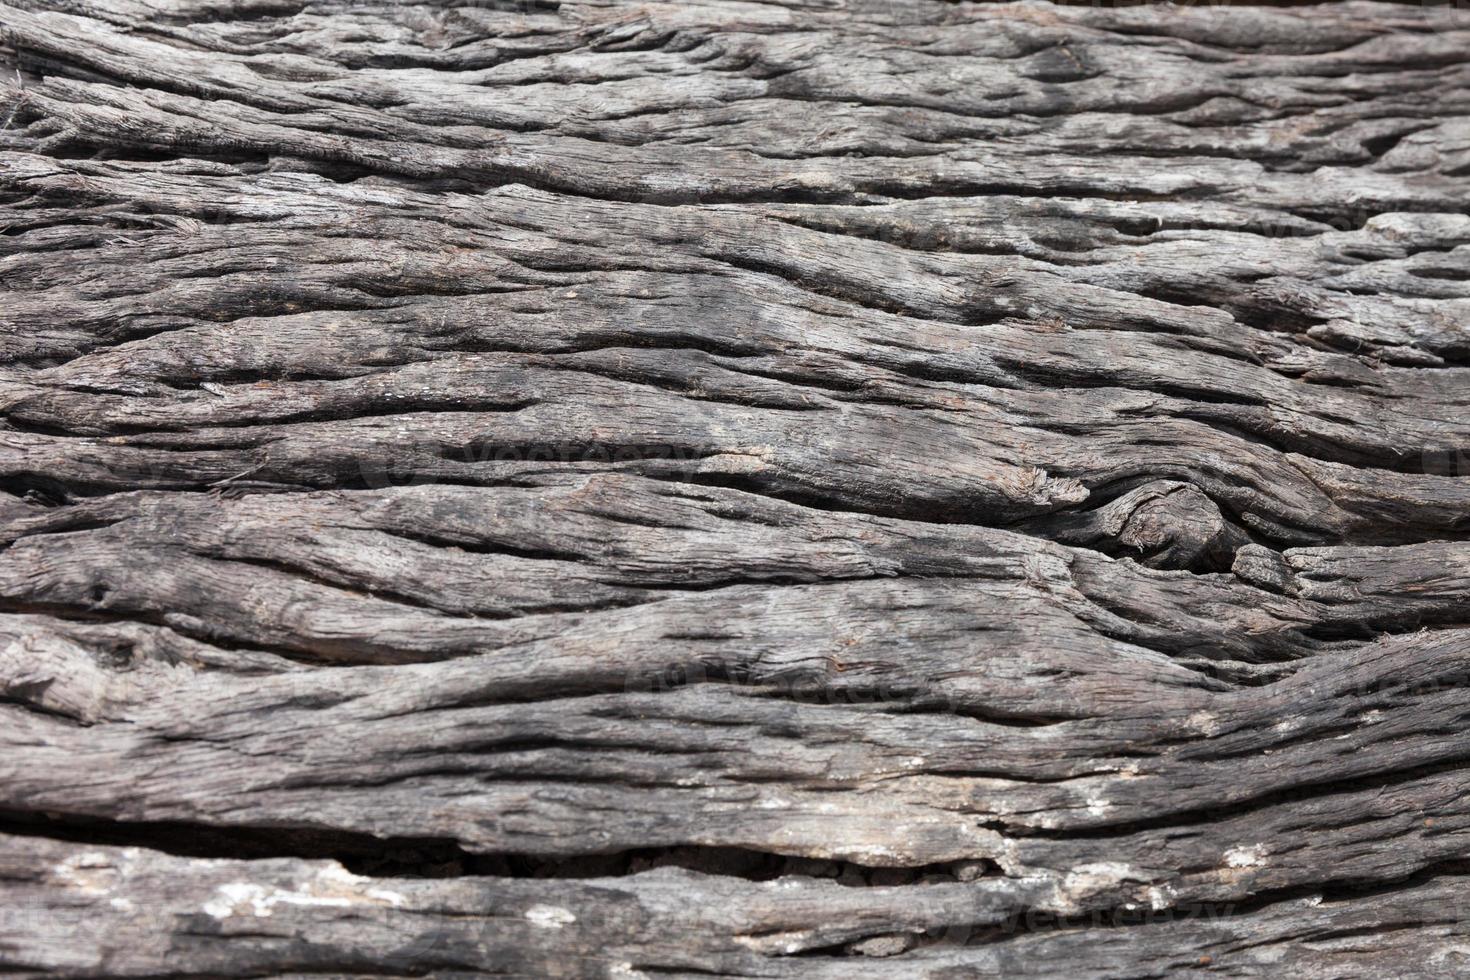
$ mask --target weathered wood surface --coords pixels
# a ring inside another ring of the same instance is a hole
[[[382,4],[327,0],[14,0],[1,6],[0,289],[0,973],[97,977],[430,976],[1466,976],[1470,971],[1470,44],[1470,13],[1437,4],[1259,8],[844,3]]]

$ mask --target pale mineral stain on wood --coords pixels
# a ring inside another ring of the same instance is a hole
[[[1344,3],[1311,8],[910,3],[387,4],[320,0],[9,0],[0,22],[0,972],[76,977],[447,976],[1458,976],[1470,973],[1466,701],[1470,665],[1470,15],[1447,4]]]

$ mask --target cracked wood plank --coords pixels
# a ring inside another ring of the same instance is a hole
[[[935,3],[377,4],[336,0],[0,1],[0,779],[0,971],[42,976],[1461,976],[1470,970],[1470,707],[1470,16],[1446,3],[1161,7]]]

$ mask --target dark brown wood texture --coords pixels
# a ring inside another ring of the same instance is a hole
[[[1470,14],[1447,3],[1261,7],[815,2],[386,4],[338,0],[10,0],[0,21],[0,973],[83,977],[448,976],[1404,977],[1470,975],[1470,614]]]

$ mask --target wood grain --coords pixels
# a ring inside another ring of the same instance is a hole
[[[358,2],[354,0],[7,0],[0,19],[0,973],[67,977],[466,976],[1459,977],[1470,965],[1470,14],[1450,3],[1266,6],[892,2]]]

